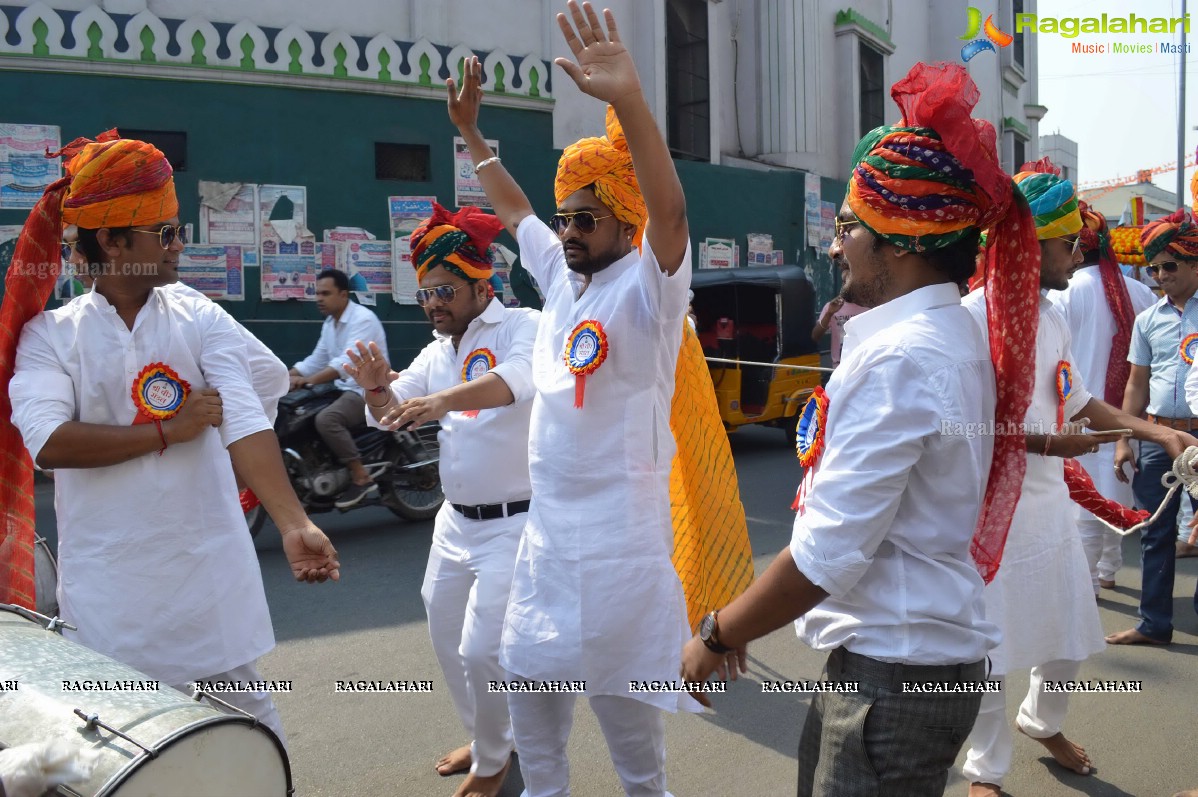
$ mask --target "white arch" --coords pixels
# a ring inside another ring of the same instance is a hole
[[[538,74],[538,97],[548,99],[553,98],[547,86],[551,67],[537,56],[530,54],[521,59],[519,70],[521,81],[520,94],[531,96],[530,92],[533,80],[533,71]]]
[[[325,66],[318,71],[324,74],[333,75],[336,65],[335,51],[338,44],[343,46],[346,52],[345,65],[347,76],[377,78],[377,67],[372,75],[369,71],[369,65],[366,71],[359,68],[358,63],[360,52],[358,43],[348,34],[341,29],[325,36],[320,47]]]
[[[421,38],[411,45],[408,51],[406,62],[406,68],[402,74],[405,81],[417,83],[420,77],[420,57],[427,55],[430,61],[429,72],[431,81],[434,86],[441,85],[439,74],[443,63],[443,59],[440,53],[427,39]]]
[[[199,18],[193,18],[183,21],[176,32],[181,49],[181,54],[178,60],[189,64],[196,54],[193,46],[192,40],[198,31],[202,36],[204,41],[203,55],[207,65],[217,65],[221,63],[218,53],[221,37],[219,32],[212,23],[207,20]]]
[[[36,36],[33,29],[36,21],[40,19],[47,25],[46,44],[51,55],[64,55],[62,43],[65,26],[57,11],[39,1],[25,8],[17,17],[15,27],[20,37],[19,43],[14,47],[4,47],[9,52],[33,55],[36,42]],[[115,34],[115,26],[111,27]]]
[[[298,43],[301,50],[298,60],[302,73],[309,74],[324,73],[324,70],[318,70],[313,63],[313,57],[316,50],[314,42],[310,34],[293,22],[281,30],[275,37],[275,52],[276,60],[268,66],[264,67],[275,71],[288,72],[292,58],[290,51],[292,42]],[[330,65],[327,73],[333,72]]]
[[[269,43],[265,34],[259,27],[243,20],[237,23],[227,34],[226,41],[231,54],[225,65],[236,67],[240,67],[243,56],[241,48],[241,41],[248,35],[253,43],[252,56],[255,68],[259,70],[268,70],[272,68],[266,60]]]
[[[382,70],[381,53],[385,51],[389,54],[388,73],[393,81],[403,82],[407,80],[403,72],[404,61],[402,50],[394,40],[380,34],[376,36],[368,42],[365,48],[365,52],[370,72],[368,76],[376,80]]]
[[[496,91],[495,70],[496,65],[502,65],[504,73],[504,93],[511,94],[518,92],[513,87],[513,80],[518,74],[513,62],[509,56],[501,51],[495,50],[488,55],[483,63],[486,80],[484,88],[492,92]]]
[[[154,43],[152,49],[158,62],[176,62],[182,60],[180,56],[170,56],[167,51],[170,35],[167,28],[160,18],[148,11],[144,10],[131,18],[126,26],[125,32],[128,48],[125,56],[131,60],[139,60],[142,50],[141,31],[146,28],[150,28],[154,35]]]

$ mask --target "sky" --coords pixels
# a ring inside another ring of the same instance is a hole
[[[1035,35],[1039,58],[1039,102],[1050,110],[1039,124],[1040,135],[1060,133],[1078,142],[1078,180],[1080,184],[1135,174],[1137,170],[1170,163],[1176,159],[1178,99],[1180,56],[1166,53],[1118,54],[1109,52],[1111,42],[1154,44],[1165,39],[1180,44],[1180,28],[1174,36],[1155,34],[1081,34],[1072,39],[1045,33]],[[1181,17],[1182,0],[1138,0],[1134,3],[1112,0],[1038,0],[1037,11],[1040,17],[1099,17],[1104,13],[1125,18],[1134,11],[1137,17]],[[1187,38],[1190,52],[1186,57],[1185,159],[1193,157],[1198,141],[1198,77],[1198,0],[1188,0],[1187,12],[1192,23]],[[1085,54],[1072,52],[1072,42],[1107,45],[1107,53]],[[1176,171],[1155,176],[1155,184],[1173,193],[1176,189]],[[1189,181],[1194,169],[1187,169],[1185,188],[1189,207]]]

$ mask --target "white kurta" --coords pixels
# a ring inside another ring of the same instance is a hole
[[[533,501],[520,549],[503,637],[501,662],[511,673],[539,680],[586,680],[587,694],[628,696],[671,711],[699,706],[687,695],[629,693],[629,681],[677,680],[682,645],[690,636],[681,584],[671,562],[673,540],[668,485],[675,445],[669,426],[676,363],[690,279],[690,250],[674,276],[663,274],[646,238],[642,253],[634,252],[594,275],[586,292],[576,299],[579,281],[567,268],[560,240],[544,223],[531,216],[520,223],[518,237],[522,259],[546,295],[533,358],[534,397],[529,449]],[[610,345],[606,361],[586,379],[584,407],[575,408],[575,378],[562,361],[567,339],[579,322],[598,319]]]
[[[1053,456],[1046,457],[1029,452],[1025,476],[997,575],[984,591],[987,618],[1002,628],[1002,641],[990,654],[994,673],[999,675],[1061,659],[1080,661],[1105,648],[1105,644],[1085,555],[1076,526],[1076,515],[1064,479],[1064,459]],[[1062,314],[1042,295],[1036,351],[1035,386],[1025,421],[1029,434],[1047,433],[1056,423],[1059,402],[1056,380],[1057,364],[1062,360],[1073,363],[1069,332]],[[1091,398],[1079,371],[1074,371],[1073,388],[1064,408],[1065,421],[1076,415]],[[986,322],[984,291],[975,291],[963,301],[985,332]]]
[[[1071,278],[1066,291],[1049,291],[1048,297],[1062,313],[1071,335],[1071,347],[1076,360],[1074,366],[1082,381],[1098,391],[1099,398],[1103,398],[1115,325],[1114,317],[1107,303],[1098,266],[1080,268]],[[1088,472],[1100,494],[1129,507],[1135,505],[1131,484],[1117,480],[1113,466],[1115,443],[1102,445],[1098,452],[1078,457],[1078,461]],[[1159,298],[1142,283],[1124,276],[1133,310],[1136,315],[1155,304]],[[1090,512],[1079,509],[1083,517],[1093,517]],[[1116,405],[1122,407],[1121,399]]]
[[[56,470],[55,497],[59,539],[59,599],[63,618],[80,629],[68,637],[167,683],[178,683],[243,666],[274,647],[274,640],[257,557],[240,508],[227,446],[247,435],[270,428],[247,369],[247,350],[236,323],[222,308],[208,301],[155,288],[130,330],[103,296],[92,292],[32,319],[22,332],[11,391],[14,421],[34,459],[56,427],[68,421],[129,427],[137,414],[130,394],[134,379],[146,365],[160,361],[171,367],[195,390],[210,387],[220,390],[225,418],[220,429],[209,428],[193,441],[172,445],[161,455],[147,454],[124,463],[101,468]]]

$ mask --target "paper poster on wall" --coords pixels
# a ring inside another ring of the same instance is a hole
[[[263,301],[281,301],[291,299],[315,301],[316,262],[315,257],[315,244],[311,244],[312,250],[305,254],[285,254],[263,255],[261,259],[261,288]]]
[[[392,246],[392,283],[391,292],[393,301],[400,304],[417,305],[414,295],[419,286],[410,258],[410,234],[425,220],[432,215],[435,196],[393,196],[388,199]]]
[[[61,158],[45,158],[46,151],[56,151],[61,148],[59,127],[50,125],[39,125],[0,123],[0,209],[31,209],[41,197],[46,187],[61,177]]]
[[[0,273],[6,273],[14,253],[17,240],[22,229],[22,225],[0,225]]]
[[[231,183],[200,181],[198,188],[200,203],[199,219],[201,244],[238,245],[257,249],[259,245],[258,230],[258,185],[251,183]]]
[[[739,264],[734,262],[734,243],[732,239],[707,238],[705,242],[706,248],[706,268],[731,268]]]
[[[818,174],[807,172],[805,176],[805,214],[806,246],[815,247],[819,244],[822,219],[820,188],[820,179]]]
[[[372,293],[392,293],[392,245],[390,241],[353,240],[343,243],[346,272],[350,277],[351,290]]]
[[[179,257],[179,280],[213,300],[243,301],[245,297],[244,288],[244,278],[243,247],[232,245],[209,245],[189,245]]]
[[[307,226],[306,203],[306,186],[261,185],[258,190],[259,233],[261,241],[261,252],[264,257],[271,255],[301,255],[314,256],[315,237]]]
[[[837,207],[835,203],[828,201],[821,201],[821,223],[819,241],[819,250],[821,254],[826,254],[828,250],[831,246],[835,235],[835,220],[837,213]]]
[[[434,196],[393,196],[388,198],[390,228],[393,233],[401,232],[410,235],[421,222],[432,215]]]
[[[397,304],[416,305],[415,292],[420,288],[415,271],[411,263],[411,250],[409,238],[401,236],[394,239],[392,243],[392,298]]]
[[[458,207],[471,206],[490,209],[491,205],[487,201],[485,193],[477,176],[474,171],[473,161],[466,143],[463,138],[454,136],[454,161],[455,203]],[[486,142],[497,157],[500,153],[498,141],[488,139]]]

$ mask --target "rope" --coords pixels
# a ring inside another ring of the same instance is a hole
[[[1174,461],[1172,469],[1161,476],[1161,484],[1169,490],[1160,505],[1150,517],[1127,529],[1122,529],[1102,521],[1107,526],[1123,536],[1139,531],[1156,522],[1179,489],[1184,487],[1191,497],[1198,498],[1198,470],[1195,466],[1198,462],[1198,447],[1189,447]]]
[[[827,373],[832,373],[834,369],[813,366],[809,366],[781,363],[769,363],[728,359],[709,357],[705,357],[707,362],[723,363],[737,365],[745,365],[800,370],[815,371]]]

